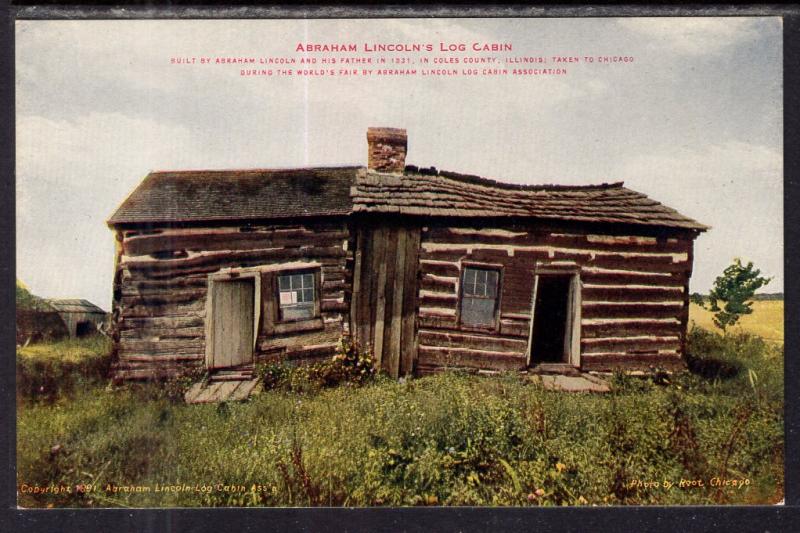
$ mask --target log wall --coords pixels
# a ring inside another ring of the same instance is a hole
[[[293,360],[306,360],[332,355],[339,338],[349,329],[346,317],[349,310],[353,245],[346,222],[309,224],[174,228],[142,230],[117,230],[117,250],[113,312],[116,359],[115,376],[120,379],[164,377],[189,368],[202,366],[205,355],[205,329],[208,276],[225,268],[242,268],[293,262],[314,262],[321,265],[320,294],[321,319],[287,329],[269,322],[271,314],[263,310],[255,350],[255,361],[277,356]],[[262,287],[262,299],[266,304],[272,296],[272,286]]]
[[[490,229],[430,225],[419,232],[417,273],[407,278],[418,286],[411,301],[417,317],[415,332],[416,374],[453,366],[499,370],[514,370],[526,368],[534,267],[578,269],[581,282],[581,367],[585,370],[672,368],[681,366],[688,315],[688,284],[692,266],[692,234],[660,237],[600,234],[575,230],[561,231],[519,226]],[[206,303],[208,276],[224,268],[251,267],[292,262],[314,262],[321,265],[320,294],[321,318],[304,326],[287,328],[267,322],[273,286],[262,283],[262,319],[255,347],[255,359],[280,358],[303,361],[331,355],[340,336],[350,333],[351,305],[356,244],[353,233],[344,221],[303,224],[118,230],[113,313],[117,378],[165,377],[184,369],[202,366],[205,354]],[[464,263],[487,263],[502,267],[497,327],[493,328],[467,328],[460,325],[458,308],[460,276]],[[354,322],[372,331],[373,323]],[[373,296],[361,283],[365,297]]]
[[[681,367],[688,314],[688,283],[692,266],[692,236],[672,237],[609,235],[575,231],[544,231],[536,228],[486,229],[438,226],[423,228],[420,247],[420,291],[419,295],[418,372],[425,374],[445,366],[455,366],[502,370],[524,369],[526,365],[535,266],[578,269],[581,281],[581,369],[607,371],[621,366],[627,370]],[[494,331],[478,331],[460,326],[458,316],[460,276],[464,262],[500,265],[502,269],[498,326]]]

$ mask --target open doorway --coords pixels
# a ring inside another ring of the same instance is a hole
[[[89,321],[79,321],[76,326],[76,337],[81,338],[96,334],[98,332],[97,328],[93,322]]]
[[[579,366],[579,326],[580,320],[579,283],[577,274],[569,273],[540,273],[535,276],[532,311],[533,317],[529,346],[529,366],[546,365],[550,364]]]

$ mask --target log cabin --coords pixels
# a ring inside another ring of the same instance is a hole
[[[584,372],[678,370],[684,367],[694,238],[709,228],[617,182],[582,186],[509,184],[481,177],[406,165],[407,131],[390,127],[367,129],[368,166],[250,170],[157,171],[149,173],[107,222],[116,239],[113,305],[114,372],[118,379],[169,377],[195,368],[247,378],[257,362],[278,360],[300,363],[331,357],[343,336],[374,355],[377,366],[391,376],[420,375],[448,368],[465,368],[480,371]]]

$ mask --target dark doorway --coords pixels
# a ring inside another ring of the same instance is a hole
[[[80,338],[89,336],[97,333],[97,329],[94,323],[90,321],[81,321],[76,324],[76,337]]]
[[[538,279],[534,312],[534,326],[532,339],[531,364],[568,362],[568,352],[566,340],[566,328],[568,319],[571,276],[565,275],[540,275]]]

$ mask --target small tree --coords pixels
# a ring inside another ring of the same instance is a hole
[[[690,302],[694,303],[701,307],[704,307],[705,301],[705,300],[702,294],[698,293],[695,292],[690,295]]]
[[[735,258],[733,263],[725,269],[721,275],[717,277],[708,298],[709,310],[715,313],[713,319],[716,326],[725,331],[727,327],[735,325],[743,314],[752,314],[752,304],[751,300],[757,290],[770,282],[771,278],[762,277],[759,269],[755,269],[752,262],[748,262],[744,267],[739,258]]]

